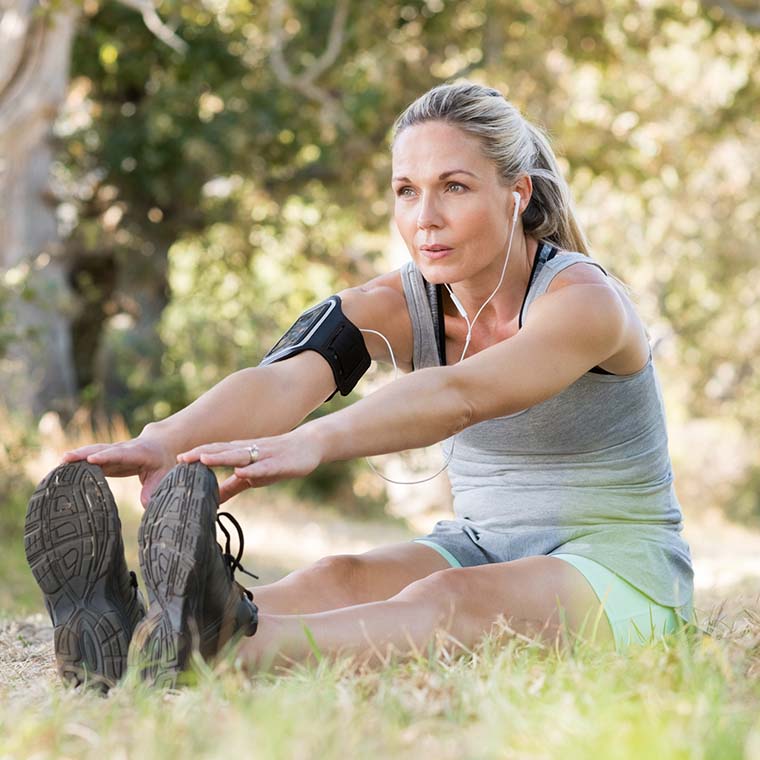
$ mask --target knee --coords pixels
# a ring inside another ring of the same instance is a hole
[[[443,613],[460,612],[466,610],[466,602],[472,591],[461,568],[447,568],[433,573],[412,583],[400,592],[396,597],[412,602],[419,602],[436,607]]]
[[[482,633],[477,605],[473,603],[474,599],[472,584],[467,581],[466,574],[462,572],[462,568],[448,568],[436,572],[407,586],[393,599],[403,602],[416,611],[417,616],[426,616],[434,629],[442,629],[454,635],[458,641],[470,644]]]
[[[307,572],[312,581],[316,583],[321,587],[327,587],[337,589],[350,594],[352,590],[361,585],[361,581],[363,565],[362,561],[358,556],[349,554],[339,554],[325,557],[319,560],[302,572]]]

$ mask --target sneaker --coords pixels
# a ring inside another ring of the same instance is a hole
[[[125,672],[129,643],[133,630],[145,613],[135,574],[127,569],[117,507],[100,467],[83,461],[61,465],[48,474],[35,491],[28,505],[24,534],[26,556],[34,576],[44,595],[44,601],[54,627],[54,648],[58,671],[64,682],[77,686],[86,683],[104,691],[116,684]]]
[[[237,557],[232,557],[229,550],[229,533],[222,527],[228,541],[224,551],[217,545],[215,525],[219,500],[218,484],[213,472],[202,463],[178,464],[165,476],[151,499],[142,519],[138,537],[142,573],[146,584],[150,606],[146,617],[134,632],[129,661],[139,668],[142,679],[160,687],[174,687],[193,650],[197,649],[206,660],[213,657],[230,641],[244,635],[252,636],[257,629],[258,616],[252,593],[234,580],[234,570],[241,569],[242,541]],[[233,518],[241,539],[242,533]]]

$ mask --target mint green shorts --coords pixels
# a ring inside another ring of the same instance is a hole
[[[602,565],[590,559],[577,555],[558,553],[550,555],[572,564],[588,581],[602,605],[613,633],[616,650],[621,653],[633,646],[642,645],[678,630],[684,623],[673,608],[660,605],[619,576]],[[425,538],[414,540],[434,549],[454,567],[463,566],[452,553],[435,541]],[[591,636],[594,621],[589,622],[589,631],[580,633]]]
[[[629,647],[643,645],[670,633],[676,632],[682,625],[682,621],[673,608],[660,605],[619,576],[599,563],[582,556],[558,553],[550,555],[568,562],[581,572],[591,586],[602,605],[612,630],[617,652],[625,652]]]

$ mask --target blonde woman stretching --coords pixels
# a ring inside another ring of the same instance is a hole
[[[588,254],[585,238],[573,214],[569,192],[546,137],[495,90],[468,83],[436,87],[411,104],[396,122],[392,150],[394,217],[411,256],[408,264],[329,300],[303,315],[260,366],[234,373],[175,416],[147,426],[138,439],[116,444],[97,444],[72,451],[34,493],[27,521],[27,552],[54,620],[59,670],[75,683],[88,674],[109,686],[122,675],[128,649],[147,679],[174,684],[194,644],[209,658],[231,639],[243,637],[239,652],[253,667],[264,658],[308,659],[311,649],[304,625],[323,654],[351,654],[364,663],[386,654],[422,651],[441,632],[456,646],[472,647],[501,620],[507,635],[582,636],[619,649],[672,630],[691,613],[692,571],[688,547],[680,536],[682,517],[672,484],[663,408],[644,327],[623,291]],[[240,560],[215,545],[216,506],[246,489],[305,476],[324,463],[405,450],[443,442],[454,495],[454,518],[438,522],[428,536],[355,555],[329,556],[272,584],[245,590],[232,578]],[[138,540],[150,606],[146,612],[123,557],[118,515],[102,476],[140,475],[146,507]],[[390,358],[408,373],[350,407],[299,426],[302,419],[337,390],[348,392],[371,359]],[[71,545],[97,556],[98,564],[65,562]],[[235,467],[219,489],[210,467]]]

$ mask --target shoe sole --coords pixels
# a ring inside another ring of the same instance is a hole
[[[139,667],[142,680],[160,688],[175,688],[180,672],[185,670],[189,656],[199,637],[196,622],[199,602],[202,598],[205,585],[204,562],[208,554],[208,536],[215,537],[215,517],[218,504],[218,489],[215,476],[206,466],[199,463],[179,464],[164,478],[145,511],[139,530],[140,563],[150,602],[146,617],[135,629],[129,661]]]
[[[126,667],[130,626],[127,613],[111,595],[109,583],[112,569],[119,558],[121,524],[115,502],[100,467],[83,461],[59,466],[39,484],[29,503],[26,517],[24,538],[26,557],[36,581],[43,592],[46,606],[54,627],[54,647],[58,670],[64,682],[77,686],[87,683],[105,691],[121,679]]]

